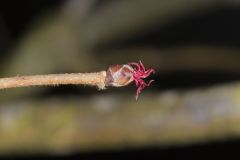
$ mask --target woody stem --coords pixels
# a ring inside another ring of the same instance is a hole
[[[38,75],[28,76],[21,76],[6,78],[0,78],[0,89],[11,88],[19,87],[36,86],[45,86],[64,85],[70,84],[79,85],[79,84],[86,85],[96,86],[100,89],[104,89],[105,85],[106,71],[99,71],[101,72],[89,73],[80,73],[60,74]]]

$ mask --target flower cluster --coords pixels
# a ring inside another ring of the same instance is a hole
[[[144,65],[143,65],[141,61],[138,62],[140,63],[137,63],[133,62],[128,64],[133,68],[133,80],[134,80],[137,87],[138,87],[137,89],[136,96],[136,100],[138,99],[139,95],[143,89],[147,86],[151,86],[149,85],[155,80],[150,80],[147,84],[143,79],[143,78],[147,78],[149,76],[153,73],[153,74],[155,73],[154,69],[146,69]]]
[[[105,85],[108,86],[120,87],[125,86],[129,84],[134,81],[137,87],[136,97],[136,101],[138,99],[139,95],[143,89],[147,86],[151,86],[149,85],[155,80],[150,80],[147,84],[143,79],[148,77],[149,76],[153,73],[155,73],[156,72],[152,69],[146,69],[140,60],[139,63],[134,62],[126,64],[118,65],[114,65],[108,68],[106,77],[105,81]]]

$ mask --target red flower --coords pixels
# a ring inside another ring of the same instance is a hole
[[[143,89],[147,86],[151,86],[149,85],[155,80],[151,80],[147,83],[142,79],[146,78],[152,74],[150,73],[154,73],[156,72],[152,69],[146,69],[140,60],[139,63],[132,62],[132,63],[125,64],[121,65],[116,65],[109,67],[107,71],[107,75],[105,81],[105,85],[108,86],[120,87],[125,86],[129,84],[134,80],[137,87],[136,97],[136,101],[138,99],[139,95]]]
[[[133,74],[133,80],[134,80],[136,85],[138,88],[136,94],[136,100],[138,99],[139,95],[143,89],[147,86],[151,86],[149,85],[155,80],[151,80],[147,83],[142,79],[145,78],[146,78],[151,75],[151,73],[155,74],[155,70],[153,69],[146,69],[142,63],[143,62],[139,61],[139,64],[134,62],[128,64],[134,69]]]

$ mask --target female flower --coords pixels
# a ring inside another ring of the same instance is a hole
[[[137,88],[136,95],[136,100],[138,99],[139,95],[143,89],[147,86],[151,86],[149,85],[155,80],[150,80],[147,84],[143,79],[148,77],[153,73],[155,73],[154,69],[146,69],[144,65],[143,65],[141,61],[139,61],[139,63],[134,62],[126,64],[120,65],[116,65],[109,67],[108,71],[107,69],[107,74],[105,82],[106,86],[111,86],[118,87],[125,86],[129,84],[133,81],[135,82]]]

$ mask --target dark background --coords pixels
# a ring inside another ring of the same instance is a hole
[[[189,15],[183,19],[177,20],[163,27],[156,26],[136,36],[126,40],[121,40],[108,44],[107,43],[108,48],[117,48],[140,45],[166,48],[166,47],[197,44],[201,44],[215,46],[224,46],[228,48],[239,48],[240,40],[240,6],[228,6],[220,5],[214,10],[207,10],[198,14]],[[25,155],[17,156],[11,155],[5,156],[2,158],[40,158],[73,158],[96,159],[139,159],[172,158],[178,159],[183,157],[202,158],[210,156],[214,158],[219,158],[224,155],[229,158],[235,153],[239,153],[240,143],[239,139],[235,139],[226,141],[228,140],[200,144],[196,145],[179,146],[173,146],[165,148],[158,147],[154,147],[134,149],[126,149],[117,151],[111,150],[86,153],[85,152],[73,153],[62,156],[44,155]],[[9,56],[7,51],[18,42],[28,29],[32,22],[46,11],[50,11],[62,5],[64,1],[62,0],[47,0],[35,1],[31,0],[0,2],[0,19],[3,23],[0,27],[0,49],[1,57],[5,56]],[[155,77],[160,85],[151,89],[156,90],[174,88],[186,88],[191,87],[206,86],[219,83],[235,81],[240,79],[240,74],[235,72],[191,71],[180,71],[182,72],[164,73],[160,76],[155,76]],[[64,94],[73,88],[66,87],[63,89],[58,89],[56,93]],[[107,1],[97,2],[97,5],[104,5]],[[106,50],[106,46],[100,46],[98,50]],[[56,94],[54,91],[49,94]]]

